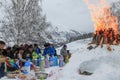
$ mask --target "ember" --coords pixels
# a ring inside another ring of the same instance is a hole
[[[88,6],[89,9],[91,14],[92,20],[94,23],[95,33],[94,31],[94,36],[91,43],[92,44],[101,45],[99,46],[103,47],[103,44],[107,44],[108,50],[111,50],[110,45],[117,45],[119,42],[119,36],[118,25],[118,21],[117,17],[113,15],[110,9],[108,3],[107,5],[106,0],[93,0],[91,3],[90,0],[84,0]]]

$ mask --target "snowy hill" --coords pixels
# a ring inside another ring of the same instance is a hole
[[[61,71],[61,68],[55,68],[49,69],[49,71],[52,70],[54,74],[53,76],[47,79],[48,80],[120,80],[120,67],[119,69],[120,65],[120,56],[119,52],[120,52],[119,48],[120,46],[111,46],[113,50],[114,51],[109,52],[106,48],[106,46],[105,44],[103,48],[101,48],[99,47],[95,49],[91,50],[90,51],[85,48],[87,48],[87,44],[92,40],[90,39],[86,39],[88,40],[81,40],[67,44],[68,45],[68,49],[71,51],[72,55],[71,59],[70,59],[68,64],[63,67]],[[89,76],[81,75],[80,76],[78,70],[81,69],[83,71],[91,71],[93,74]],[[59,51],[61,49],[58,49],[58,53]]]
[[[56,44],[61,44],[68,43],[72,41],[71,39],[75,40],[75,38],[78,38],[78,40],[80,36],[83,36],[83,33],[78,32],[74,30],[65,31],[61,31],[56,27],[57,28],[52,28],[54,29],[50,28],[46,31],[47,33],[46,34],[46,38],[45,36],[46,40],[46,41]]]

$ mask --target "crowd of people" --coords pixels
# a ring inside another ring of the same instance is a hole
[[[54,57],[57,61],[55,62],[59,62],[55,64],[57,64],[61,67],[63,67],[65,63],[67,63],[71,55],[69,51],[68,49],[67,51],[67,45],[64,45],[60,51],[60,55],[58,55],[56,50],[53,45],[49,43],[45,43],[44,45],[44,49],[43,50],[39,48],[38,44],[29,44],[31,45],[25,44],[23,46],[23,44],[19,46],[20,45],[15,45],[12,47],[8,47],[4,48],[6,44],[5,43],[4,41],[0,41],[0,57],[2,57],[6,58],[5,62],[3,61],[4,62],[0,61],[0,78],[4,76],[5,67],[5,63],[6,63],[7,67],[7,71],[12,71],[17,70],[23,67],[27,61],[31,62],[33,66],[32,66],[34,69],[34,66],[38,66],[42,65],[40,64],[43,58],[45,62],[45,64],[44,68],[46,65],[51,66],[52,66],[51,62],[50,62]],[[49,65],[48,64],[49,62]]]

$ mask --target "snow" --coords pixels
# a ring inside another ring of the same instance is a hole
[[[120,65],[120,56],[119,52],[120,52],[119,48],[120,46],[112,46],[110,47],[114,50],[110,51],[109,51],[105,48],[107,48],[105,44],[103,48],[101,48],[99,47],[95,49],[89,51],[88,49],[87,51],[87,45],[91,40],[92,39],[89,39],[85,40],[81,40],[67,44],[68,48],[71,52],[72,53],[72,57],[70,58],[69,63],[65,65],[60,71],[59,67],[47,69],[50,71],[50,70],[53,71],[54,75],[46,80],[97,80],[95,79],[100,80],[120,80],[120,67],[119,69]],[[94,73],[90,76],[80,75],[79,74],[78,72],[79,68],[84,71],[88,71]],[[60,51],[60,48],[57,50]]]

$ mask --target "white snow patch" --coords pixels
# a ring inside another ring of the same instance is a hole
[[[120,67],[119,69],[120,65],[120,56],[119,52],[120,52],[119,48],[120,46],[111,46],[112,50],[113,48],[114,50],[110,52],[105,48],[107,48],[105,44],[103,48],[101,48],[99,47],[95,49],[89,50],[91,51],[87,50],[87,45],[90,41],[92,39],[89,39],[85,40],[81,40],[67,44],[68,48],[72,52],[72,56],[69,61],[69,63],[64,66],[60,72],[56,71],[56,74],[54,76],[55,80],[97,80],[95,79],[100,80],[120,80]],[[82,64],[83,64],[86,63],[84,67],[83,65],[83,70],[87,70],[93,72],[93,74],[91,76],[79,75],[78,72],[80,66],[82,66]],[[54,80],[51,78],[53,77],[46,79],[48,80]],[[59,48],[58,50],[59,52],[61,48]]]

